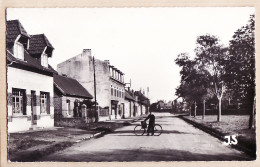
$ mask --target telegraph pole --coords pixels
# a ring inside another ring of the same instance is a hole
[[[93,62],[94,76],[94,91],[95,105],[95,112],[97,115],[96,111],[97,113],[96,104],[97,104],[96,97],[96,81],[95,68],[95,59],[93,55]]]

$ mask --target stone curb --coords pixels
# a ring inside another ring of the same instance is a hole
[[[95,137],[98,137],[106,133],[107,132],[103,131],[101,132],[95,133],[88,137],[85,137],[80,139],[74,142],[78,143],[83,141],[88,140]]]
[[[98,137],[105,134],[107,132],[104,131],[99,132],[95,133],[88,137],[85,137],[74,142],[78,143],[86,140],[90,140],[92,138]],[[140,120],[140,118],[135,118],[137,119],[133,119],[129,122],[132,123],[136,122]]]
[[[223,141],[225,140],[224,136],[227,135],[217,130],[206,126],[196,122],[184,117],[185,116],[178,116],[178,117],[191,124],[195,127],[199,129],[204,131],[204,132],[208,133],[217,138]]]
[[[177,116],[182,119],[188,123],[193,125],[195,127],[215,137],[222,141],[226,141],[225,138],[226,135],[229,135],[221,132],[217,130],[206,126],[196,122],[184,117],[182,114],[181,116]],[[244,143],[246,142],[242,141],[242,145],[239,141],[237,145],[231,145],[231,147],[244,152],[251,156],[255,157],[256,156],[256,152],[246,147]]]
[[[30,158],[35,156],[37,153],[38,155],[37,159],[38,158],[39,158],[46,155],[44,155],[44,153],[46,151],[35,150],[36,151],[26,153],[26,155],[23,155],[21,158],[20,156],[12,158],[12,161],[10,162],[27,162],[26,158],[27,159],[31,159]],[[100,131],[102,132],[98,132],[91,135],[87,137],[84,137],[73,142],[71,143],[79,143],[83,141],[90,140],[90,139],[99,137],[105,134],[107,132],[105,131]],[[140,121],[141,118],[135,118],[128,122],[132,123],[135,122]],[[46,147],[46,150],[50,149],[52,147]],[[55,151],[50,151],[52,152],[48,152],[51,153],[57,152]],[[59,144],[58,142],[57,144]],[[29,160],[28,162],[30,162]]]

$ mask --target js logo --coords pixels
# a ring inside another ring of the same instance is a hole
[[[227,142],[224,142],[225,145],[236,145],[238,142],[236,137],[238,136],[235,135],[231,135],[233,136],[225,136],[225,139],[227,139]]]

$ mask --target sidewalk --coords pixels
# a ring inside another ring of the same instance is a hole
[[[216,120],[217,116],[211,116],[207,115],[205,119],[206,120],[202,120],[201,116],[197,116],[196,118],[187,116],[179,116],[180,118],[198,128],[202,130],[223,141],[224,141],[228,140],[224,137],[227,136],[236,135],[238,142],[236,145],[231,145],[232,147],[242,151],[254,158],[256,157],[256,137],[255,130],[253,129],[248,129],[248,124],[249,116],[233,115],[226,115],[222,116],[222,120],[221,122],[217,122]]]
[[[123,126],[129,125],[133,122],[138,121],[144,119],[145,115],[137,117],[118,120],[113,120],[104,122],[100,122],[87,124],[82,124],[77,127],[56,127],[43,129],[24,131],[25,132],[12,133],[8,135],[8,159],[13,162],[16,161],[30,162],[35,161],[39,158],[64,149],[84,140],[88,140],[92,138],[99,137],[107,133],[113,132],[114,130]]]

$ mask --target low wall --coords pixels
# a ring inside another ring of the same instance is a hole
[[[60,119],[59,121],[55,121],[55,126],[68,127],[74,127],[83,123],[85,123],[85,119],[83,118],[60,118]]]

